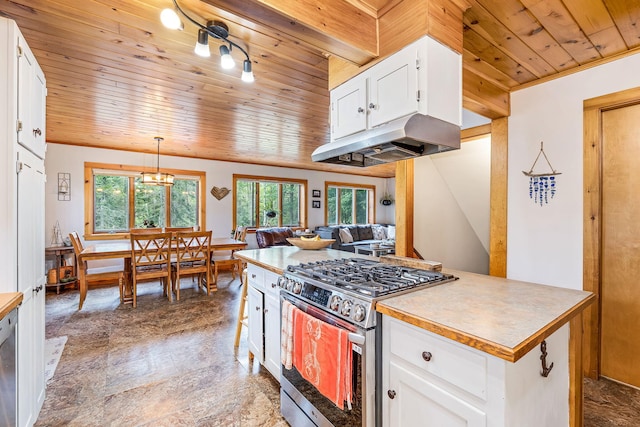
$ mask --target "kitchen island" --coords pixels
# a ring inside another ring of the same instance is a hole
[[[444,270],[460,280],[380,300],[376,308],[383,318],[382,362],[383,370],[383,425],[453,425],[482,426],[542,425],[554,427],[581,426],[582,402],[581,337],[581,313],[596,297],[588,292],[522,282],[459,271]],[[264,292],[264,300],[272,299],[272,312],[277,309],[277,277],[290,265],[329,259],[354,257],[353,253],[330,250],[308,251],[288,247],[238,252],[236,256],[248,262],[250,271],[254,271],[254,283],[262,277],[262,284],[253,287]],[[279,343],[278,313],[272,320],[271,334],[264,332],[264,347],[270,347],[267,341],[274,340],[273,358],[279,357],[275,343]],[[432,424],[425,424],[426,418],[434,420]]]
[[[20,292],[12,292],[8,293],[0,293],[0,319],[4,318],[10,311],[19,306],[22,302],[23,298],[23,294]]]

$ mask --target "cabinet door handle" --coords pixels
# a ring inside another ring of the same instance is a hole
[[[389,390],[388,389],[387,394],[390,399],[394,399],[396,397],[396,393],[395,390]]]
[[[37,129],[33,129],[33,132],[34,136],[41,136],[42,132],[40,128],[35,128]]]
[[[252,278],[255,279],[256,278],[256,274],[252,274]]]
[[[264,310],[265,315],[267,312],[268,314],[268,310],[266,307]]]
[[[271,287],[274,288],[276,288],[277,284],[275,283],[271,283]]]
[[[376,107],[377,106],[373,103],[370,103],[368,107],[370,108],[368,109],[375,109]]]
[[[425,351],[423,352],[422,353],[422,358],[427,362],[429,362],[432,358],[432,353]]]
[[[361,107],[359,107],[357,111],[359,113],[363,113],[364,111],[365,110]]]
[[[260,307],[258,306],[255,307],[256,311],[260,311]]]

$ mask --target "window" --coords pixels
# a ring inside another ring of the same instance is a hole
[[[176,176],[174,185],[170,187],[147,185],[141,183],[140,168],[136,167],[105,164],[85,163],[86,201],[85,214],[86,218],[85,239],[101,239],[124,238],[130,229],[153,227],[189,227],[196,226],[205,229],[205,216],[204,203],[205,173],[196,171],[166,170]]]
[[[287,226],[292,227],[306,227],[306,209],[305,200],[307,181],[294,179],[261,177],[256,176],[234,175],[233,177],[235,190],[234,195],[234,228],[238,226],[261,227]]]
[[[375,222],[375,186],[371,185],[325,182],[325,185],[327,225],[348,224],[363,224]]]

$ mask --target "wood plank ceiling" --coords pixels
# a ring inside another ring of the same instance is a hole
[[[47,109],[47,142],[155,153],[155,135],[163,136],[162,154],[389,177],[394,175],[395,166],[385,165],[364,169],[314,163],[309,160],[313,149],[329,141],[327,56],[333,55],[361,65],[375,56],[275,12],[264,0],[179,0],[180,5],[202,23],[215,19],[226,22],[233,40],[248,48],[256,80],[252,85],[240,81],[242,55],[235,51],[236,68],[227,72],[219,67],[218,42],[210,39],[212,58],[201,58],[192,53],[198,29],[187,21],[184,31],[168,31],[159,21],[160,10],[172,6],[171,0],[1,0],[0,15],[16,20],[46,75],[48,88]],[[637,51],[640,37],[640,0],[469,0],[471,7],[465,12],[463,47],[464,107],[493,119],[508,114],[508,91],[537,81]],[[401,0],[334,0],[331,6],[347,5],[362,19],[376,18]],[[360,29],[353,23],[354,39]],[[319,13],[324,3],[316,1]]]

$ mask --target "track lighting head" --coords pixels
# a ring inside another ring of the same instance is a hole
[[[209,21],[204,25],[195,20],[186,13],[179,5],[176,0],[172,0],[176,10],[188,20],[199,28],[197,42],[194,50],[197,55],[204,57],[210,57],[210,49],[208,43],[209,36],[221,40],[226,43],[219,47],[221,58],[221,67],[224,69],[232,69],[235,65],[235,61],[231,55],[231,51],[233,47],[242,52],[246,58],[243,62],[243,71],[241,77],[242,81],[249,83],[255,81],[252,71],[252,66],[250,58],[246,50],[241,46],[229,39],[229,31],[228,27],[224,22],[218,21]],[[169,9],[164,9],[161,14],[161,20],[166,27],[172,29],[182,29],[183,25],[175,10]]]

